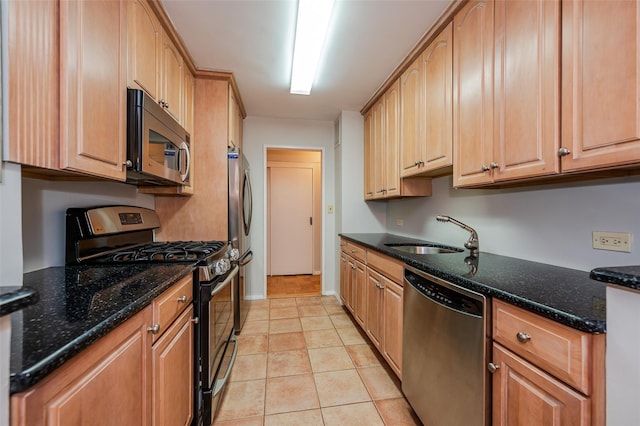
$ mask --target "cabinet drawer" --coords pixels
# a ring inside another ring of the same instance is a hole
[[[388,256],[369,250],[367,253],[367,265],[384,275],[398,284],[403,285],[403,279],[404,263]]]
[[[191,304],[193,293],[193,276],[190,274],[168,289],[153,301],[153,325],[159,325],[159,332],[154,335],[153,341],[155,342],[167,329],[170,325],[180,314],[185,308]]]
[[[493,312],[493,334],[494,340],[541,368],[587,395],[591,394],[592,388],[591,372],[592,364],[593,336],[500,301],[494,299]]]
[[[354,258],[364,263],[366,263],[366,250],[365,248],[361,246],[351,242],[347,242],[346,253],[348,254]]]

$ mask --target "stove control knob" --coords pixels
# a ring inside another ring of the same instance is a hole
[[[228,252],[229,259],[232,261],[235,261],[239,259],[239,250],[236,248],[231,248]]]
[[[215,275],[222,275],[228,272],[230,268],[230,263],[228,259],[220,259],[213,263],[212,268]]]

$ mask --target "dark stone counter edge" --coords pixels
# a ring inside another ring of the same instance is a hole
[[[123,309],[117,312],[56,351],[24,371],[10,374],[10,394],[21,392],[34,385],[93,343],[113,330],[147,306],[164,291],[184,277],[192,273],[192,268],[186,266],[184,272],[172,277]]]
[[[595,268],[590,273],[590,278],[603,282],[620,286],[635,290],[640,290],[640,276],[620,272],[605,268]]]
[[[38,302],[38,295],[36,291],[27,287],[15,287],[15,290],[11,290],[5,293],[0,293],[0,316],[4,316],[34,304]]]
[[[488,296],[496,298],[540,315],[578,330],[590,333],[597,334],[606,332],[606,322],[583,318],[572,315],[535,302],[512,293],[502,291],[493,287],[489,286],[437,268],[431,267],[408,257],[405,257],[395,251],[381,249],[380,247],[372,245],[358,239],[352,238],[347,235],[340,234],[341,237],[349,240],[388,256],[401,260],[406,264],[467,289],[475,291]],[[407,236],[406,240],[418,241]]]

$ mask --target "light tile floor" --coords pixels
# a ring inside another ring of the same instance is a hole
[[[248,426],[321,425],[367,425],[408,426],[421,424],[401,393],[399,380],[334,296],[272,299],[250,302],[250,310],[239,340],[238,355],[215,422],[216,426],[244,425]]]

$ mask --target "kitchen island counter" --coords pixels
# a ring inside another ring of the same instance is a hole
[[[434,254],[411,254],[394,249],[387,244],[441,244],[423,240],[384,233],[347,233],[340,236],[371,249],[400,260],[409,265],[444,280],[491,297],[500,299],[576,329],[591,333],[604,333],[606,329],[606,284],[591,280],[588,272],[561,267],[509,257],[480,252],[476,257],[469,256],[469,249],[458,253]]]
[[[6,287],[0,286],[0,316],[8,315],[14,312],[36,303],[38,299],[38,295],[36,291],[30,288],[17,286]]]
[[[84,349],[150,304],[158,295],[184,277],[193,272],[193,264],[141,264],[109,266],[78,266],[54,267],[24,274],[23,285],[38,292],[38,302],[12,315],[11,324],[10,393],[17,393],[33,385]]]

